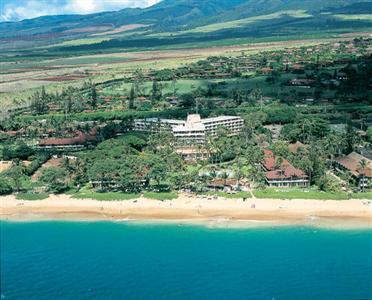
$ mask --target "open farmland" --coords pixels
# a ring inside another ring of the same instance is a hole
[[[196,29],[178,32],[180,34],[195,33],[205,33],[233,28],[241,27],[253,24],[257,22],[268,20],[278,19],[285,16],[295,18],[308,18],[312,16],[303,10],[289,10],[287,11],[283,11],[271,14],[254,17],[245,18],[233,21],[218,23],[216,23],[209,25],[194,28]]]
[[[150,25],[142,24],[130,24],[128,25],[124,25],[117,28],[113,30],[100,33],[92,34],[92,36],[95,36],[110,35],[125,32],[134,30],[140,28],[147,27]]]
[[[270,50],[281,49],[287,47],[311,45],[329,41],[329,39],[323,40],[300,40],[258,43],[232,46],[223,46],[208,48],[203,48],[168,50],[161,50],[130,52],[126,51],[109,54],[91,55],[83,55],[75,57],[64,57],[53,59],[46,57],[40,57],[32,59],[27,57],[14,59],[7,58],[7,62],[1,63],[1,73],[0,92],[2,95],[2,100],[0,104],[0,111],[5,111],[12,107],[17,107],[26,105],[27,98],[38,88],[44,86],[51,91],[59,91],[69,85],[81,85],[85,79],[91,79],[98,83],[117,78],[123,78],[129,73],[136,69],[151,69],[155,70],[165,68],[175,68],[210,56],[225,55],[230,55],[234,56],[238,55],[243,51],[247,53],[254,53],[265,50]]]

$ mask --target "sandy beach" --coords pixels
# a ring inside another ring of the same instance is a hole
[[[304,225],[349,228],[372,228],[372,202],[367,200],[348,200],[342,201],[330,200],[326,201],[320,200],[301,200],[251,199],[244,201],[240,199],[228,199],[220,198],[211,200],[205,197],[198,197],[181,193],[178,199],[170,201],[160,201],[142,198],[136,200],[114,201],[103,201],[74,199],[67,195],[51,195],[48,199],[35,201],[16,200],[15,196],[8,196],[0,197],[1,208],[0,219],[16,221],[51,220],[83,220],[162,221],[203,223],[213,227],[252,226],[261,225],[275,226],[286,225]]]

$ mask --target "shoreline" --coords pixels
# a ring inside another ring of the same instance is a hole
[[[368,200],[292,200],[262,199],[252,198],[245,201],[241,199],[231,199],[219,198],[215,200],[210,200],[200,197],[180,194],[179,198],[169,201],[163,201],[140,198],[136,200],[110,201],[102,201],[86,199],[74,199],[67,195],[51,195],[47,199],[34,201],[16,200],[14,195],[0,197],[0,220],[7,221],[45,221],[49,220],[74,221],[108,221],[138,223],[169,223],[202,225],[213,228],[227,228],[299,226],[329,227],[333,228],[348,229],[372,229],[372,206]]]

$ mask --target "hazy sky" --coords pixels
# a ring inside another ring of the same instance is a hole
[[[159,0],[0,0],[0,21],[13,21],[32,18],[45,15],[68,14],[85,14],[110,10],[116,10],[128,7],[147,7],[161,1]]]

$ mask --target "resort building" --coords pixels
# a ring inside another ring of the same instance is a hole
[[[309,187],[309,180],[307,175],[300,169],[294,167],[291,163],[284,159],[280,160],[276,158],[271,150],[264,150],[264,159],[262,163],[263,167],[265,171],[265,179],[268,186],[273,187]]]
[[[191,146],[187,147],[177,147],[176,152],[176,153],[182,157],[182,159],[188,162],[194,162],[208,160],[209,156],[210,158],[210,153],[204,149],[198,147]]]
[[[347,172],[355,179],[358,185],[359,189],[370,189],[372,185],[372,161],[366,157],[356,152],[353,152],[348,155],[340,157],[335,159],[334,164],[337,171],[343,173]]]
[[[167,131],[171,132],[173,127],[180,125],[183,125],[185,122],[181,120],[164,119],[154,118],[149,118],[145,119],[135,119],[134,122],[134,130],[137,131],[141,131],[154,133]]]
[[[208,182],[207,182],[206,186],[208,190],[213,191],[221,191],[229,193],[232,193],[240,191],[249,191],[250,187],[250,183],[245,180],[241,180],[239,181],[235,179],[230,178],[226,179],[218,178],[216,178],[212,180]]]
[[[134,130],[139,131],[157,132],[164,131],[172,132],[174,136],[180,144],[185,145],[203,144],[207,136],[216,136],[219,128],[226,128],[233,135],[239,134],[244,125],[244,121],[241,117],[235,116],[224,116],[202,119],[199,114],[192,114],[188,116],[186,121],[166,119],[159,119],[155,118],[138,120],[134,120]]]
[[[88,133],[84,133],[80,131],[75,131],[72,137],[50,138],[40,140],[37,144],[36,147],[40,149],[44,149],[60,151],[77,151],[82,150],[87,148],[87,146],[96,140],[97,129],[93,129]]]

